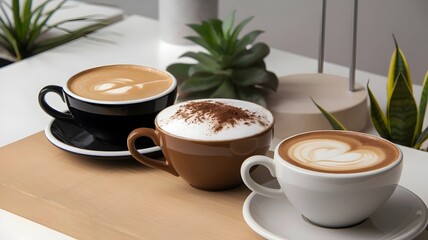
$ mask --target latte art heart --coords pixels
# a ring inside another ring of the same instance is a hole
[[[366,168],[381,163],[385,158],[385,154],[381,149],[371,146],[365,146],[361,143],[357,141],[352,141],[352,139],[348,139],[349,142],[346,142],[333,139],[309,139],[299,142],[297,142],[288,149],[288,155],[292,157],[294,161],[312,168],[322,170],[338,170],[336,171],[362,168]]]

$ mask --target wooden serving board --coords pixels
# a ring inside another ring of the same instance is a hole
[[[245,222],[242,215],[243,202],[250,192],[244,185],[228,191],[210,192],[194,189],[183,180],[168,173],[146,167],[133,159],[119,160],[95,159],[66,152],[50,144],[41,131],[24,139],[0,148],[0,208],[11,212],[78,239],[250,239],[261,239]]]

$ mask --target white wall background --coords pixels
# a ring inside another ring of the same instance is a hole
[[[359,0],[359,6],[357,60],[357,68],[382,75],[387,75],[391,56],[394,49],[392,34],[395,34],[400,46],[407,58],[412,75],[412,82],[421,84],[428,67],[428,0]],[[219,0],[219,17],[224,18],[235,10],[239,20],[251,16],[255,17],[245,29],[247,30],[260,29],[265,31],[258,40],[266,42],[272,47],[316,58],[318,54],[318,43],[322,0]],[[327,61],[349,66],[351,59],[351,37],[353,0],[327,0],[327,12],[325,57]],[[158,19],[158,0],[98,0],[100,2],[113,4],[124,9],[126,14],[138,14],[148,17]],[[93,2],[97,0],[86,0]]]

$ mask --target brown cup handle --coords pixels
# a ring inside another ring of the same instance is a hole
[[[180,176],[176,171],[165,155],[165,159],[166,160],[156,160],[149,157],[145,156],[137,151],[135,144],[136,140],[141,137],[148,137],[158,146],[162,147],[160,143],[160,139],[159,132],[156,130],[148,128],[139,128],[132,131],[129,135],[127,141],[128,148],[133,157],[140,162],[150,167],[160,169],[170,173],[176,176]],[[162,150],[164,154],[166,153]]]

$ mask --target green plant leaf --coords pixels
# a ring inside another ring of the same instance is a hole
[[[263,83],[259,84],[262,86],[273,91],[276,91],[278,87],[279,83],[279,81],[277,77],[273,72],[267,71],[267,76],[264,80]]]
[[[98,29],[103,26],[105,26],[105,24],[92,24],[94,25],[87,26],[83,28],[76,30],[65,35],[60,36],[47,39],[43,40],[43,41],[36,45],[32,51],[32,54],[35,54],[40,53],[47,50],[63,44],[84,36]]]
[[[202,75],[200,76],[193,76],[189,78],[180,84],[179,87],[180,92],[182,92],[186,94],[195,92],[208,90],[217,87],[222,83],[224,79],[218,76],[214,75]]]
[[[369,83],[367,83],[367,88],[369,95],[370,106],[371,118],[373,124],[380,136],[386,139],[391,140],[390,132],[389,130],[389,126],[385,115],[379,105],[369,86]]]
[[[411,147],[418,149],[420,149],[422,145],[428,138],[428,127],[418,135],[413,146]]]
[[[227,17],[226,20],[223,21],[222,28],[223,34],[223,38],[226,39],[230,36],[231,32],[232,31],[235,19],[235,11]]]
[[[222,27],[222,21],[218,19],[211,19],[207,21],[209,27],[208,29],[210,33],[210,36],[212,40],[213,44],[215,44],[221,46],[220,44],[221,44],[223,38]]]
[[[260,30],[255,30],[253,31],[252,31],[243,36],[242,38],[236,46],[235,48],[236,48],[235,52],[239,53],[241,51],[245,50],[249,44],[253,43],[258,36],[262,33],[264,32]]]
[[[336,118],[315,102],[315,100],[311,97],[312,102],[316,105],[316,106],[322,113],[326,118],[330,124],[333,129],[336,130],[346,130],[346,127]]]
[[[33,0],[12,0],[10,5],[4,1],[0,1],[0,7],[1,11],[0,18],[0,36],[1,45],[6,51],[10,53],[18,60],[31,56],[64,43],[75,39],[106,25],[102,20],[92,19],[96,23],[76,31],[70,31],[61,27],[62,24],[74,21],[86,21],[91,19],[91,17],[85,17],[70,19],[48,24],[48,22],[54,14],[60,11],[68,0],[62,0],[56,1],[54,5],[47,10],[45,8],[47,4],[53,2],[53,0],[44,0],[33,9]],[[45,39],[38,41],[40,36],[48,32],[54,28],[64,31],[66,34],[59,37],[49,37],[47,34]],[[12,16],[10,20],[8,16]]]
[[[238,69],[234,70],[233,74],[232,74],[231,78],[234,84],[238,86],[250,86],[254,85],[261,84],[269,77],[267,71],[261,68],[252,67],[254,68],[249,68],[242,70]]]
[[[14,39],[20,41],[18,40],[22,39],[23,32],[21,19],[20,12],[20,4],[19,0],[12,0],[12,9],[13,13],[14,25],[16,33],[16,39]]]
[[[175,63],[177,64],[172,64],[168,66],[166,70],[172,74],[177,80],[178,84],[179,84],[189,77],[189,68],[195,64]]]
[[[263,63],[263,59],[268,55],[270,50],[266,43],[258,43],[254,45],[249,49],[244,51],[245,54],[240,55],[242,56],[237,56],[236,59],[235,63],[233,65],[237,67],[248,67],[256,63],[262,61]]]
[[[215,57],[218,58],[219,56],[219,48],[211,45],[204,39],[199,37],[193,36],[188,36],[184,38],[189,40],[199,45],[205,49]]]
[[[232,49],[236,49],[236,45],[238,40],[238,37],[240,33],[246,24],[248,24],[248,22],[252,20],[253,17],[250,17],[245,19],[241,22],[240,22],[232,32],[232,33],[229,38],[230,43],[229,44],[226,48],[230,50],[226,53],[230,54],[230,52]]]
[[[183,57],[189,57],[194,59],[205,65],[210,66],[210,68],[216,69],[220,69],[219,63],[210,55],[202,52],[187,52],[180,56]]]
[[[260,90],[254,87],[242,87],[237,89],[239,99],[255,103],[260,105],[266,107],[267,105],[266,101],[263,95],[260,91]]]
[[[425,118],[427,104],[428,98],[428,71],[427,71],[424,78],[422,87],[422,91],[419,104],[418,118],[418,122],[417,126],[415,130],[415,136],[419,136],[421,132],[424,121],[424,116]]]
[[[411,147],[413,144],[414,138],[414,134],[417,122],[417,106],[414,99],[411,91],[403,74],[399,73],[392,92],[388,111],[389,115],[389,127],[391,135],[391,140],[395,143]]]
[[[222,84],[209,96],[212,98],[230,98],[235,99],[237,98],[237,94],[234,85],[229,81],[226,80],[222,82]]]
[[[389,103],[389,99],[391,96],[397,77],[401,72],[404,76],[406,80],[409,87],[411,93],[413,92],[412,87],[412,83],[407,61],[402,51],[399,47],[396,39],[394,35],[393,36],[393,37],[395,45],[395,49],[391,58],[388,77],[387,84],[388,104]]]

